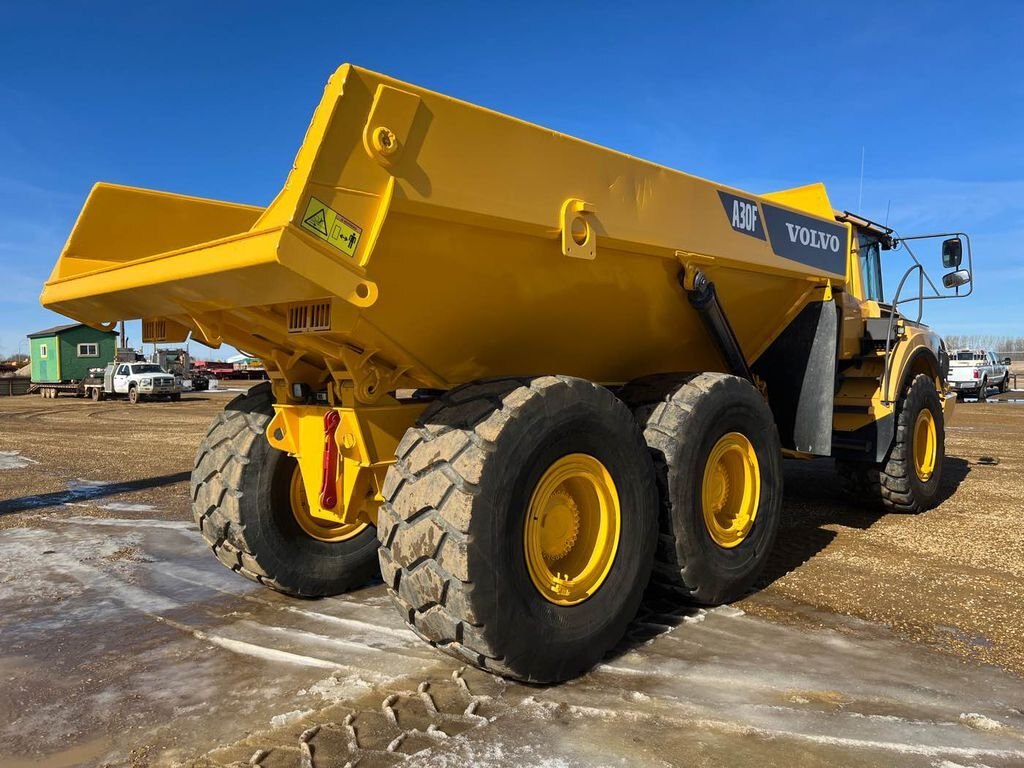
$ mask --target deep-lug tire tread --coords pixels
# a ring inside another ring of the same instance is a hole
[[[923,497],[914,486],[910,475],[913,471],[910,440],[913,428],[911,408],[907,407],[911,399],[935,397],[937,435],[939,447],[933,487],[938,486],[944,457],[944,426],[942,422],[942,408],[932,380],[927,374],[919,374],[907,386],[897,408],[896,430],[892,446],[884,462],[879,464],[847,461],[836,461],[836,467],[840,482],[845,491],[855,498],[864,499],[877,503],[890,513],[915,514],[928,509],[934,500],[934,492],[928,497]]]
[[[274,566],[269,552],[260,553],[259,531],[247,527],[243,514],[243,503],[257,503],[251,499],[244,501],[243,474],[259,441],[266,441],[265,430],[273,414],[273,398],[269,382],[256,386],[232,400],[214,420],[198,450],[191,478],[191,488],[193,516],[203,537],[223,565],[249,579],[279,592],[301,597],[319,597],[343,592],[372,578],[377,569],[374,547],[363,556],[349,555],[348,565],[325,578],[320,572],[314,573],[311,562],[299,562],[300,558]],[[354,540],[326,546],[355,548],[358,544]],[[369,528],[365,535],[372,539],[376,536]],[[324,546],[310,539],[312,546]],[[296,531],[295,535],[302,537],[306,535]]]
[[[278,591],[287,592],[264,572],[247,543],[238,501],[240,497],[239,480],[241,468],[249,463],[248,454],[252,443],[263,436],[266,426],[273,414],[272,401],[269,384],[262,384],[232,400],[228,407],[214,419],[198,449],[191,478],[193,517],[202,535],[219,561],[230,569],[248,578]]]
[[[388,473],[383,491],[386,500],[379,515],[378,529],[382,577],[390,593],[402,608],[407,622],[421,638],[451,655],[501,675],[515,676],[485,638],[472,610],[474,583],[469,580],[467,549],[469,542],[469,508],[477,490],[471,479],[479,478],[486,456],[495,449],[491,440],[500,421],[514,417],[515,408],[524,400],[505,404],[502,397],[526,387],[525,399],[539,395],[528,378],[509,378],[457,388],[435,403],[421,417],[422,425],[408,431],[396,450],[396,463]],[[438,427],[430,418],[446,407],[449,427]],[[395,551],[408,556],[395,558]]]
[[[775,501],[769,510],[771,529],[766,540],[760,566],[745,576],[740,582],[724,589],[711,573],[705,572],[701,564],[685,556],[680,536],[680,524],[673,509],[672,490],[682,479],[673,458],[683,453],[689,443],[700,440],[701,436],[687,427],[687,420],[715,388],[728,387],[738,396],[744,387],[748,396],[757,391],[746,382],[734,376],[715,372],[697,373],[659,375],[628,384],[619,394],[631,408],[644,431],[644,436],[655,464],[661,506],[658,544],[652,586],[674,593],[686,601],[699,605],[715,605],[738,598],[753,586],[773,543],[781,512],[781,455],[773,420],[771,430],[777,467],[768,471],[765,482],[778,484]]]
[[[470,529],[473,501],[480,493],[479,483],[488,458],[495,453],[498,436],[531,400],[544,397],[545,390],[556,385],[586,388],[614,402],[617,398],[603,387],[568,376],[502,378],[464,385],[448,392],[425,411],[415,428],[410,428],[396,450],[396,462],[388,472],[383,489],[385,500],[378,517],[379,554],[382,578],[411,628],[423,639],[452,656],[499,675],[522,680],[535,680],[507,663],[500,650],[485,637],[485,627],[473,607],[478,604],[478,584],[470,579],[469,549],[475,543]]]

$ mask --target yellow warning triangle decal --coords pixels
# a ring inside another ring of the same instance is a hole
[[[326,237],[328,236],[326,221],[325,210],[321,208],[316,212],[304,220],[304,223],[310,227],[320,232]]]

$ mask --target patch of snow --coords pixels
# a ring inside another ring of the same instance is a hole
[[[111,502],[107,504],[99,505],[99,509],[121,512],[152,512],[157,508],[153,505],[138,503]]]
[[[978,713],[962,713],[959,717],[960,722],[968,726],[979,730],[990,731],[998,730],[1003,727],[1001,723]]]
[[[322,680],[309,687],[305,692],[308,695],[316,695],[327,701],[334,703],[350,700],[359,696],[374,687],[359,675],[349,676],[343,676],[335,673],[330,677]]]
[[[335,616],[316,611],[312,611],[286,605],[285,610],[313,619],[338,625],[349,631],[349,636],[362,638],[361,642],[368,645],[375,642],[380,644],[381,635],[387,635],[401,641],[401,645],[419,645],[419,641],[411,631],[403,628],[395,628],[349,618]]]
[[[19,469],[32,465],[38,464],[39,462],[26,456],[22,456],[19,451],[0,451],[0,470]]]
[[[294,653],[221,636],[201,631],[190,626],[171,621],[163,617],[153,617],[191,634],[198,639],[205,641],[229,651],[239,654],[270,661],[323,669],[339,669],[342,665],[323,659]]]
[[[67,487],[70,492],[75,493],[79,493],[87,495],[94,494],[99,490],[112,484],[110,481],[94,480],[87,480],[79,478],[67,482]]]
[[[721,605],[711,610],[718,616],[729,618],[736,618],[746,615],[743,610],[731,605]]]
[[[80,516],[62,518],[58,517],[51,518],[51,522],[61,522],[79,525],[136,528],[141,526],[145,527],[183,530],[191,532],[195,528],[195,524],[189,521],[149,519],[97,518]],[[130,511],[124,508],[132,505],[125,505],[117,508],[119,510]],[[112,506],[104,506],[103,509],[112,509]],[[76,504],[71,506],[89,506]]]
[[[290,712],[277,715],[270,719],[270,725],[276,728],[283,727],[289,724],[300,720],[314,713],[314,710],[294,710]]]

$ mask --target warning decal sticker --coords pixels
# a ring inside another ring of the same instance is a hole
[[[302,221],[302,228],[338,249],[350,257],[354,256],[362,231],[359,227],[332,209],[325,203],[312,196],[307,205]]]

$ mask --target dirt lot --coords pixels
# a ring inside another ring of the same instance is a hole
[[[593,673],[568,685],[535,689],[490,678],[431,651],[406,630],[379,583],[330,601],[296,601],[268,592],[226,571],[209,555],[188,519],[187,484],[195,447],[212,416],[231,395],[212,393],[169,404],[94,403],[72,399],[0,398],[0,764],[5,766],[144,765],[316,765],[728,765],[1022,765],[1024,757],[1024,530],[1016,521],[1024,502],[1024,404],[961,404],[947,433],[944,502],[921,516],[883,515],[840,497],[830,462],[787,462],[785,520],[778,547],[759,591],[736,605],[705,612],[650,600],[626,641]]]

